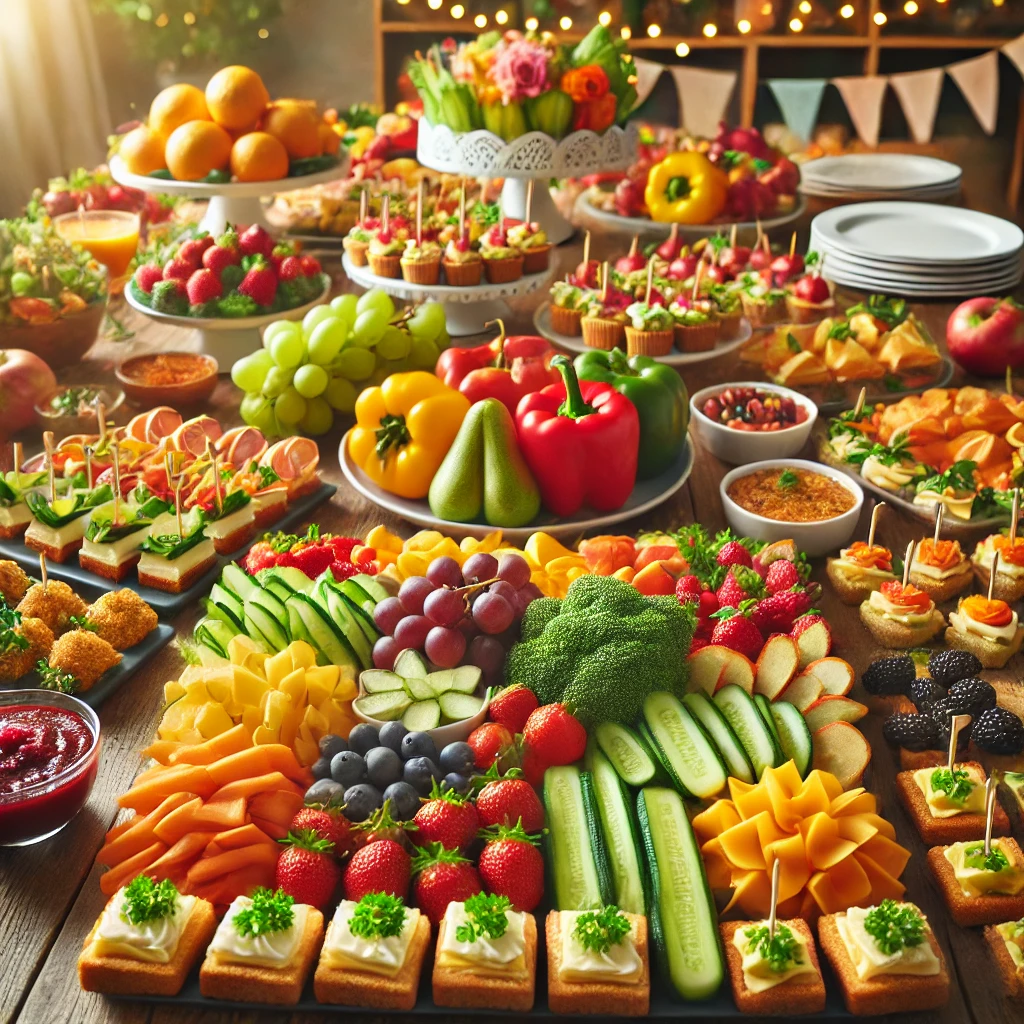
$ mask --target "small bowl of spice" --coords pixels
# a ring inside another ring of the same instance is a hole
[[[812,556],[830,553],[846,545],[856,530],[863,503],[863,491],[855,480],[838,470],[813,462],[794,459],[777,459],[758,462],[738,467],[725,475],[720,484],[720,493],[727,523],[738,534],[769,542],[785,539],[792,539],[798,548]]]
[[[102,404],[106,418],[111,421],[124,402],[125,394],[119,387],[95,384],[59,386],[35,404],[35,410],[38,422],[42,430],[52,430],[57,438],[65,437],[75,434],[95,432],[97,424],[97,408]]]
[[[114,372],[130,400],[141,405],[169,405],[179,408],[204,402],[212,395],[217,383],[219,367],[217,361],[209,355],[181,352],[163,352],[136,356],[124,361]]]
[[[818,414],[817,406],[810,399],[794,390],[761,382],[740,382],[726,386],[716,385],[698,391],[691,398],[691,421],[694,433],[705,448],[722,461],[734,465],[745,465],[758,460],[785,458],[797,455],[807,442]]]

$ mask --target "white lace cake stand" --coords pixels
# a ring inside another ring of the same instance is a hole
[[[625,169],[635,160],[637,135],[636,124],[627,124],[624,129],[614,125],[601,135],[588,130],[573,132],[559,141],[541,132],[529,132],[508,143],[486,129],[457,134],[445,125],[431,125],[424,117],[419,122],[417,157],[422,165],[447,173],[471,177],[504,178],[503,209],[507,216],[523,220],[525,213],[527,181],[536,179],[531,217],[544,230],[552,244],[559,244],[571,237],[575,228],[558,211],[550,195],[547,182],[552,178],[579,177],[602,171]]]
[[[485,330],[485,324],[496,319],[507,319],[511,310],[503,299],[533,292],[545,287],[552,274],[551,268],[538,274],[526,275],[515,281],[504,284],[490,284],[485,282],[473,287],[456,287],[444,284],[426,285],[410,283],[401,278],[380,277],[368,267],[355,267],[346,253],[342,261],[345,272],[351,280],[365,288],[378,288],[393,296],[404,300],[418,302],[430,300],[444,303],[447,329],[450,336],[457,337],[480,334]]]
[[[199,227],[215,236],[222,234],[227,224],[248,226],[257,223],[273,235],[282,233],[265,219],[261,198],[277,191],[291,190],[328,182],[344,176],[348,168],[348,157],[342,157],[337,165],[315,174],[264,182],[217,184],[169,180],[134,174],[128,171],[120,157],[114,155],[109,165],[112,178],[120,184],[147,192],[197,200],[209,199],[208,207]]]

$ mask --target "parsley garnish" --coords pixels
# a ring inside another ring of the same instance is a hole
[[[964,803],[971,793],[975,785],[967,771],[960,768],[938,768],[932,773],[930,781],[932,788],[944,792],[951,802],[960,804]]]
[[[98,626],[92,622],[85,616],[71,616],[69,619],[69,624],[72,628],[86,630],[93,632],[98,632]]]
[[[881,295],[871,295],[866,303],[859,303],[845,310],[848,318],[860,313],[865,313],[882,322],[890,329],[896,327],[906,319],[908,314],[906,299],[890,299]]]
[[[40,678],[39,683],[40,688],[68,694],[73,694],[80,688],[80,684],[76,677],[57,666],[51,667],[45,659],[40,659],[36,665],[36,670]]]
[[[578,919],[573,933],[574,937],[584,949],[598,953],[607,953],[612,946],[622,942],[625,936],[630,932],[631,926],[629,921],[615,905],[610,905],[597,912],[593,911],[582,914]]]
[[[461,942],[472,943],[485,934],[490,939],[499,939],[505,934],[508,924],[506,912],[511,906],[510,900],[506,895],[492,894],[485,894],[481,892],[470,897],[463,902],[468,921],[459,925],[456,931],[456,939]]]
[[[746,929],[743,933],[748,940],[750,948],[755,950],[763,961],[767,962],[771,970],[780,973],[788,969],[790,965],[802,962],[798,957],[799,945],[791,930],[786,925],[778,925],[774,937],[770,937],[767,924]]]
[[[404,926],[407,912],[402,898],[384,893],[364,895],[355,908],[349,922],[350,933],[357,937],[371,939],[381,939],[400,935]]]
[[[20,632],[22,617],[21,613],[0,601],[0,653],[8,653],[17,650],[24,650],[30,647],[30,640]]]
[[[952,488],[955,493],[973,493],[977,490],[974,475],[977,464],[970,460],[959,460],[951,465],[945,472],[929,476],[918,484],[916,489],[918,493],[927,490],[933,490],[940,494],[948,488]]]
[[[242,910],[234,916],[232,923],[237,932],[244,937],[254,937],[288,929],[292,925],[294,918],[294,898],[279,888],[276,892],[262,887],[253,890],[250,906]]]
[[[780,489],[789,490],[796,487],[799,483],[799,477],[792,471],[787,469],[781,473],[776,484]]]
[[[992,872],[999,872],[1009,867],[1009,860],[999,847],[993,846],[986,857],[984,850],[984,844],[979,843],[964,849],[964,860],[965,866],[974,869],[980,869]]]
[[[803,350],[798,340],[791,332],[787,332],[786,339],[787,346],[792,353],[797,354],[800,354]]]
[[[121,913],[122,919],[129,923],[136,925],[170,916],[175,913],[178,905],[178,891],[170,880],[164,879],[158,883],[146,875],[137,875],[125,889],[124,904]]]
[[[877,946],[884,955],[891,956],[905,947],[913,947],[921,944],[924,940],[924,920],[916,909],[908,905],[901,905],[890,899],[884,899],[882,903],[870,910],[864,920],[864,928],[875,940]]]
[[[844,320],[837,320],[831,327],[828,333],[828,338],[836,340],[844,341],[851,337],[853,337],[854,333],[850,326],[849,322]]]

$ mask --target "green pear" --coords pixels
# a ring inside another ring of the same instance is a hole
[[[479,522],[484,502],[484,402],[476,402],[468,411],[450,448],[431,482],[428,499],[431,512],[438,518],[454,522]]]
[[[538,488],[519,449],[514,422],[508,408],[499,399],[489,398],[475,404],[470,412],[480,409],[483,423],[483,504],[485,521],[492,526],[507,528],[524,526],[533,520],[539,512],[541,502]]]

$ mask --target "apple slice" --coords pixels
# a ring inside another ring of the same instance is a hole
[[[688,656],[687,661],[690,671],[689,690],[702,690],[710,697],[717,687],[724,663],[728,654],[732,653],[729,649],[719,645],[709,645]]]
[[[855,725],[844,721],[835,721],[813,732],[813,767],[834,774],[844,789],[848,790],[859,784],[871,759],[871,749],[866,739]]]
[[[819,699],[823,692],[822,682],[813,674],[805,671],[790,682],[778,698],[794,705],[802,712]]]
[[[753,696],[756,667],[754,663],[742,653],[725,648],[725,655],[718,681],[716,685],[716,690],[731,684],[735,684],[741,688],[749,695]]]
[[[868,713],[868,707],[846,696],[830,694],[826,692],[807,708],[803,712],[809,729],[813,732],[833,722],[840,721],[854,723],[858,721]]]
[[[805,667],[804,672],[811,672],[818,677],[823,686],[824,694],[828,695],[847,696],[852,689],[855,677],[855,672],[851,665],[843,659],[832,656],[818,659]]]
[[[831,629],[823,622],[815,622],[797,636],[797,644],[800,655],[800,666],[801,670],[814,661],[827,657],[831,651],[832,643]]]
[[[763,694],[769,701],[775,700],[793,678],[798,670],[799,656],[796,642],[788,636],[779,635],[769,638],[765,644],[757,661],[754,688],[754,692]]]

